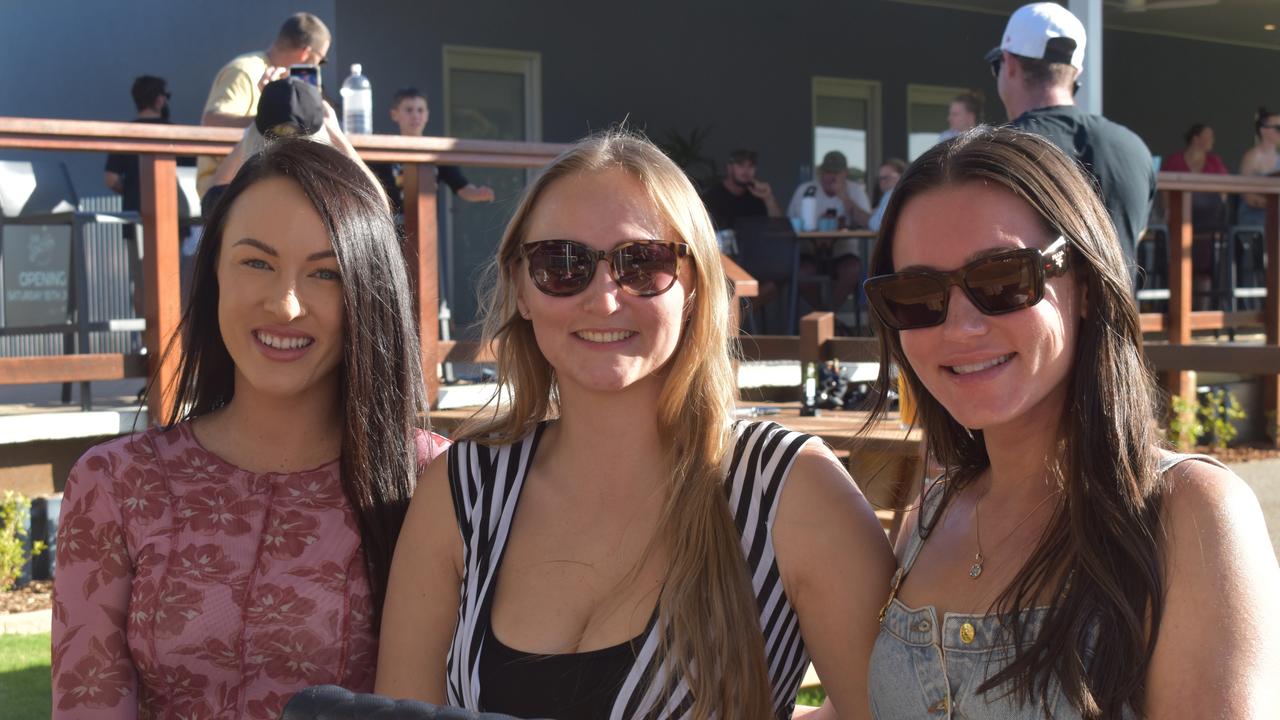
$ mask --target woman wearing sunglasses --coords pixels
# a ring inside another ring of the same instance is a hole
[[[485,338],[497,342],[500,397],[459,434],[446,462],[429,466],[412,505],[393,569],[381,646],[378,693],[529,717],[578,718],[790,718],[796,690],[811,654],[836,708],[850,717],[866,716],[866,665],[877,628],[873,617],[892,568],[889,547],[870,508],[825,445],[768,423],[733,423],[735,380],[729,350],[728,292],[712,227],[697,193],[679,168],[645,140],[617,131],[586,139],[556,160],[529,189],[498,248],[494,289],[487,302]]]
[[[869,695],[878,718],[1258,717],[1280,706],[1275,681],[1280,645],[1273,613],[1280,575],[1257,501],[1244,482],[1212,458],[1163,451],[1155,422],[1156,388],[1142,358],[1142,335],[1123,257],[1105,209],[1077,165],[1041,137],[1006,129],[980,128],[929,150],[900,179],[885,216],[868,290],[883,354],[901,369],[918,401],[929,452],[946,472],[927,486],[903,526],[897,550],[901,567],[892,583],[871,662]],[[890,382],[886,363],[879,382]]]
[[[378,619],[395,543],[420,466],[443,451],[444,440],[420,428],[426,408],[410,291],[399,242],[379,186],[337,149],[305,140],[285,140],[247,161],[209,217],[195,265],[192,298],[181,322],[183,349],[170,423],[90,449],[70,473],[59,528],[52,645],[54,718],[277,718],[289,697],[302,687],[330,682],[365,693],[373,688]]]

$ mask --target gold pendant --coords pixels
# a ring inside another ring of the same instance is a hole
[[[983,570],[983,559],[981,554],[975,554],[974,562],[969,571],[969,576],[973,579],[977,579],[981,574]]]
[[[972,643],[975,638],[975,631],[974,627],[971,623],[965,622],[960,628],[959,635],[962,642],[966,644]]]

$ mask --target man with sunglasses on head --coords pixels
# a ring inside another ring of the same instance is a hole
[[[1050,1],[1024,5],[1011,15],[999,46],[986,54],[1012,127],[1043,136],[1079,162],[1096,179],[1102,199],[1110,215],[1133,274],[1136,270],[1136,245],[1144,231],[1157,186],[1152,157],[1145,143],[1132,131],[1099,115],[1086,113],[1074,104],[1074,96],[1083,63],[1086,38],[1083,24],[1066,8]]]
[[[282,24],[275,40],[267,50],[247,53],[234,58],[220,70],[214,80],[204,107],[201,124],[208,126],[245,128],[253,122],[262,90],[268,83],[286,76],[291,65],[300,64],[321,65],[325,63],[331,40],[330,31],[321,19],[310,13],[301,12],[293,14]],[[198,164],[197,188],[202,195],[208,190],[219,163],[218,159],[202,155]]]

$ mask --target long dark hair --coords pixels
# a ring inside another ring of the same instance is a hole
[[[1255,137],[1260,139],[1262,126],[1266,123],[1267,119],[1277,114],[1270,111],[1264,106],[1259,106],[1255,114],[1254,121]]]
[[[1073,276],[1085,287],[1087,314],[1081,321],[1066,405],[1060,421],[1060,455],[1054,473],[1064,496],[1029,559],[992,606],[1017,645],[1014,659],[985,680],[981,693],[1003,686],[1023,701],[1048,706],[1054,678],[1084,718],[1119,717],[1125,704],[1142,713],[1147,672],[1163,611],[1164,561],[1160,515],[1162,488],[1157,472],[1156,388],[1142,355],[1142,334],[1124,257],[1105,207],[1079,166],[1051,143],[1038,136],[1009,129],[983,126],[933,147],[911,165],[895,187],[885,213],[873,260],[873,275],[894,272],[893,241],[901,210],[916,196],[940,186],[976,182],[1007,189],[1034,209],[1051,235],[1062,235],[1070,242]],[[963,428],[928,391],[906,358],[898,334],[872,319],[883,359],[898,365],[915,397],[929,452],[947,472],[927,491],[943,493],[935,515],[920,520],[919,535],[927,537],[946,504],[990,465],[982,431]],[[1020,612],[1052,597],[1040,633],[1027,634]],[[872,422],[884,415],[887,402],[882,394],[873,405]],[[881,363],[879,386],[889,387],[889,362]],[[1083,653],[1092,644],[1094,655],[1087,663]]]
[[[405,262],[397,240],[398,235],[381,194],[356,163],[328,145],[300,139],[278,140],[244,164],[208,217],[194,265],[190,302],[178,327],[184,347],[168,426],[192,420],[229,404],[234,394],[234,365],[222,338],[218,318],[219,288],[216,270],[226,220],[237,198],[253,184],[269,178],[284,177],[298,184],[327,227],[342,277],[345,322],[339,393],[344,419],[340,466],[342,488],[356,516],[373,600],[374,624],[378,624],[394,548],[417,477],[416,428],[425,427],[426,409],[419,344]]]

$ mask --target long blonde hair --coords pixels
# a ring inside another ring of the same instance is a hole
[[[519,252],[532,211],[547,188],[563,177],[619,169],[637,180],[679,241],[689,244],[695,279],[680,342],[664,369],[657,421],[663,448],[662,465],[667,482],[661,518],[648,552],[663,546],[671,559],[659,601],[659,624],[665,655],[688,681],[694,700],[693,717],[772,718],[770,686],[765,664],[762,633],[745,630],[760,627],[759,612],[741,550],[740,536],[726,500],[722,461],[729,448],[736,387],[729,321],[729,292],[712,227],[699,196],[682,171],[646,139],[617,128],[588,137],[557,158],[528,189],[507,228],[490,271],[494,280],[484,300],[483,341],[495,347],[499,389],[489,406],[458,431],[458,437],[493,444],[511,443],[532,432],[538,422],[560,414],[554,371],[538,347],[531,323],[519,314],[515,299],[522,263]],[[508,395],[511,403],[500,408],[497,399]]]

